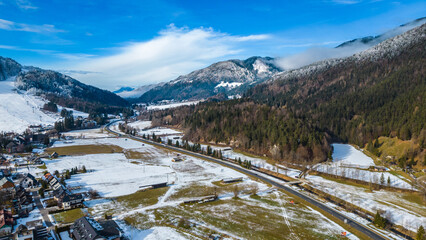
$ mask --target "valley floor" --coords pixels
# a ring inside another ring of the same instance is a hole
[[[341,239],[341,233],[347,231],[308,206],[298,202],[284,193],[241,173],[217,164],[184,155],[182,162],[172,162],[175,153],[126,138],[106,137],[102,130],[77,131],[78,138],[62,142],[56,142],[48,152],[55,151],[64,156],[52,160],[44,159],[48,171],[64,171],[71,168],[85,166],[89,172],[74,175],[67,181],[67,186],[75,192],[86,192],[91,189],[99,192],[100,198],[85,201],[86,207],[84,211],[97,218],[103,218],[105,214],[112,215],[126,232],[127,236],[132,239],[161,239],[165,237],[176,239],[197,239],[212,236],[221,236],[225,238],[244,239],[280,239],[284,238],[297,239]],[[218,195],[218,200],[210,202],[184,204],[186,200],[214,195]],[[167,182],[167,187],[140,191],[142,186]],[[66,212],[59,218],[54,216],[57,222],[70,221],[80,215],[72,213],[68,218]],[[227,184],[220,181],[226,178],[242,178],[242,181]],[[42,169],[28,169],[34,174],[41,174]],[[348,238],[357,239],[354,235],[348,233]],[[66,134],[75,135],[74,131]]]

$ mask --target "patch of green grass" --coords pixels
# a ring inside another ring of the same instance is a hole
[[[425,206],[426,204],[426,203],[423,198],[420,194],[414,193],[403,193],[402,196],[403,199],[409,201],[413,203],[419,204],[421,206]],[[425,215],[424,213],[423,215]]]
[[[346,179],[341,179],[333,178],[328,176],[322,175],[321,177],[328,180],[333,181],[338,183],[352,186],[356,187],[363,188],[368,191],[370,191],[369,186],[365,184],[356,183]]]
[[[117,197],[116,201],[123,204],[124,205],[129,208],[136,208],[142,206],[148,206],[153,205],[157,203],[159,198],[160,197],[166,193],[169,188],[170,187],[163,187],[165,188],[150,189],[143,191],[139,191],[135,193],[128,195]]]
[[[69,146],[59,147],[49,148],[45,150],[50,154],[54,152],[56,152],[60,155],[80,155],[93,154],[114,153],[122,153],[124,149],[120,147],[115,145],[78,145],[74,146]]]
[[[44,164],[40,166],[37,166],[37,168],[41,169],[45,169],[43,170],[47,169],[46,165]]]
[[[204,222],[208,226],[213,226],[218,229],[225,231],[242,238],[251,239],[285,239],[294,234],[301,239],[341,239],[339,235],[327,234],[317,228],[318,215],[305,211],[301,211],[297,208],[293,207],[291,209],[286,207],[286,212],[290,214],[287,219],[290,223],[290,227],[288,226],[281,210],[278,202],[262,200],[263,205],[255,202],[249,203],[263,197],[255,197],[250,201],[243,199],[236,199],[220,200],[203,204],[187,205],[157,209],[154,214],[159,221],[167,222],[169,220],[178,217],[182,217],[188,219],[193,219]],[[295,219],[293,214],[300,216],[300,218]],[[322,218],[321,221],[327,221]]]
[[[83,211],[79,208],[74,209],[70,210],[69,210],[54,214],[53,215],[55,219],[58,223],[62,223],[64,224],[68,223],[72,223],[76,221],[78,219],[84,216],[84,215]]]

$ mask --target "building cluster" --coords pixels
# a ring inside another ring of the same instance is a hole
[[[35,177],[29,173],[23,174],[17,174],[19,173],[12,174],[3,168],[0,172],[0,240],[12,239],[17,240],[26,239],[24,240],[41,239],[49,239],[46,227],[43,224],[42,220],[38,219],[30,221],[21,221],[19,220],[27,218],[36,207],[32,192],[33,188],[38,187],[39,183]]]
[[[35,147],[42,147],[47,145],[51,142],[60,138],[58,133],[52,131],[48,132],[37,132],[27,131],[23,134],[9,133],[2,136],[2,140],[8,143],[3,146],[7,153],[12,154],[17,153],[30,152]]]
[[[43,176],[43,180],[47,182],[52,189],[52,193],[54,200],[56,200],[58,204],[58,207],[64,210],[66,210],[75,208],[82,207],[84,199],[82,195],[80,194],[74,194],[72,193],[63,185],[60,182],[55,176],[48,172]]]

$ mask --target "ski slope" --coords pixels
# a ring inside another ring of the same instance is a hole
[[[20,133],[25,131],[29,125],[38,125],[40,124],[45,125],[54,124],[56,118],[48,115],[41,111],[41,109],[45,103],[45,100],[41,98],[16,91],[14,85],[14,78],[11,78],[6,81],[0,81],[0,132],[18,132]]]

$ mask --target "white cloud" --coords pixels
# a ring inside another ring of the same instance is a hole
[[[320,47],[318,46],[331,44],[336,43],[342,43],[339,41],[335,41],[327,42],[316,44],[315,43],[316,47],[312,47],[302,52],[289,56],[283,57],[276,60],[277,64],[281,67],[286,70],[293,69],[305,66],[312,63],[323,60],[333,58],[340,58],[350,56],[356,53],[367,49],[385,40],[393,37],[403,33],[411,29],[426,23],[426,19],[421,19],[399,27],[390,30],[384,33],[367,43],[363,43],[363,42],[359,40],[345,45],[338,48]],[[283,46],[285,47],[310,47],[311,44],[292,44]]]
[[[75,74],[70,74],[74,77],[86,83],[110,89],[124,85],[137,86],[171,80],[181,75],[206,66],[216,61],[230,58],[243,51],[241,47],[242,42],[249,42],[260,41],[268,38],[268,35],[235,36],[215,31],[210,28],[199,28],[193,29],[185,28],[179,28],[171,24],[167,29],[160,31],[158,36],[150,40],[142,42],[132,42],[121,48],[115,49],[115,54],[101,57],[88,57],[84,60],[80,60],[72,66],[68,65],[67,68],[91,72],[95,73]]]
[[[64,32],[64,30],[57,29],[54,25],[47,24],[39,25],[28,24],[22,23],[18,23],[11,21],[3,19],[0,19],[0,29],[11,31],[22,31],[26,32],[43,33],[47,33]]]
[[[342,4],[347,4],[351,5],[352,4],[356,4],[362,2],[359,0],[332,0],[333,3]]]
[[[337,58],[346,57],[366,49],[370,46],[368,45],[358,44],[355,46],[340,48],[332,48],[320,47],[310,48],[300,53],[291,56],[280,58],[276,60],[277,64],[282,68],[286,70],[294,69],[305,66],[312,63],[323,60],[333,58]]]

